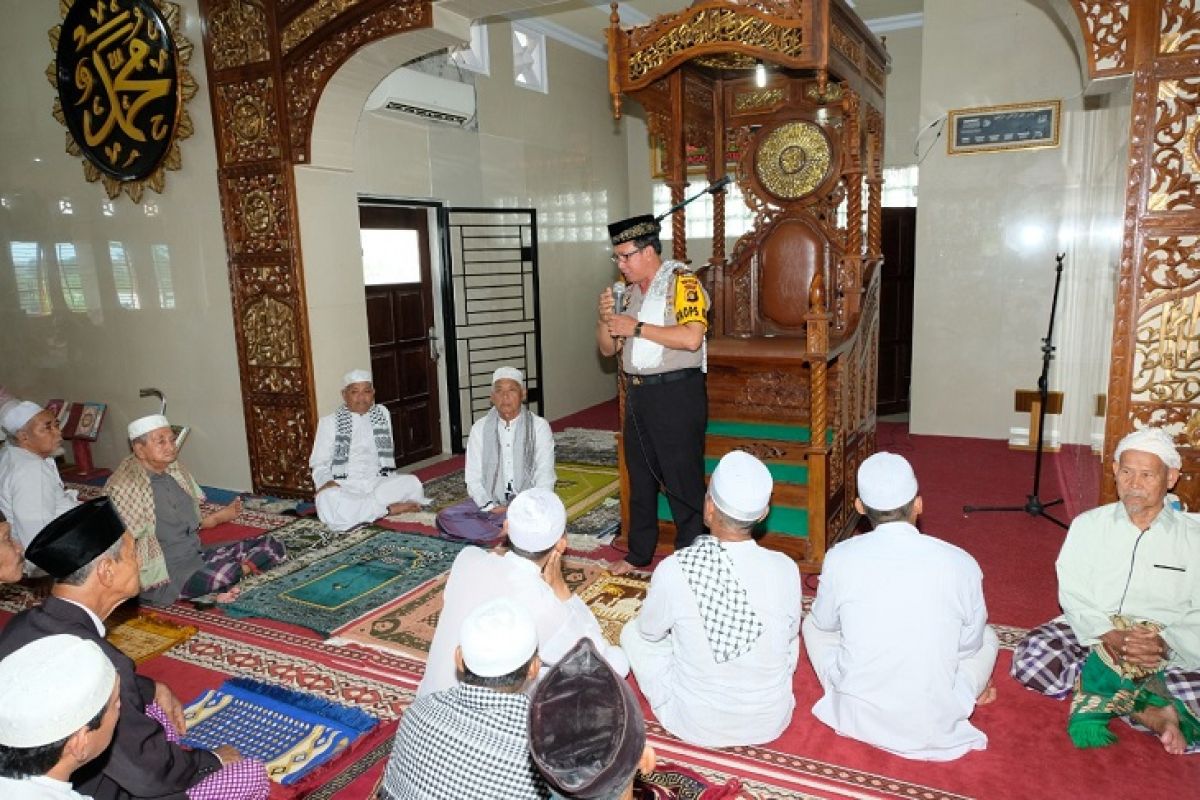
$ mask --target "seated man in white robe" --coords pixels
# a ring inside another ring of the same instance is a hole
[[[797,566],[788,556],[761,548],[752,537],[753,529],[768,514],[773,480],[764,463],[743,451],[726,453],[712,475],[704,503],[704,524],[712,531],[669,556],[655,569],[641,613],[622,628],[621,642],[640,687],[659,721],[673,734],[690,743],[711,747],[761,744],[777,738],[789,724],[795,704],[791,681],[798,661],[801,612],[801,582]]]
[[[420,481],[413,475],[395,473],[394,442],[390,414],[386,408],[375,403],[375,392],[370,371],[354,370],[344,375],[342,394],[344,403],[335,412],[320,419],[309,464],[316,489],[315,503],[319,519],[334,531],[345,531],[388,515],[414,511],[427,502]]]
[[[76,491],[66,489],[60,477],[53,457],[62,442],[58,421],[54,413],[31,402],[25,401],[9,407],[1,423],[8,434],[8,441],[0,452],[0,511],[11,523],[14,534],[25,548],[50,521],[79,504]]]
[[[470,498],[437,514],[437,527],[448,538],[481,542],[500,538],[507,506],[514,496],[529,488],[554,489],[556,482],[553,435],[549,423],[523,406],[526,396],[523,373],[513,367],[500,367],[492,375],[491,410],[472,425],[467,445],[464,476]]]
[[[943,762],[987,746],[987,737],[967,721],[976,706],[996,698],[990,677],[998,652],[998,637],[988,624],[982,589],[982,574],[975,560],[960,548],[920,532],[914,525],[923,508],[912,466],[900,456],[882,451],[866,459],[858,469],[856,509],[870,520],[874,530],[838,543],[825,557],[818,593],[803,628],[807,653],[826,694],[813,707],[813,715],[839,733],[907,758]]]
[[[574,595],[563,578],[562,555],[566,547],[566,512],[561,500],[551,490],[535,488],[520,493],[509,506],[505,527],[510,547],[504,554],[467,546],[455,559],[444,592],[444,603],[431,644],[424,677],[418,689],[418,697],[447,689],[458,683],[454,660],[457,633],[467,615],[486,602],[498,598],[509,598],[530,612],[536,623],[541,661],[548,666],[557,663],[581,638],[588,637],[616,672],[624,678],[630,668],[621,648],[608,644],[594,615],[578,596]]]

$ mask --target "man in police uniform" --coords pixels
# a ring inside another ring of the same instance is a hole
[[[688,546],[703,530],[702,511],[705,493],[703,454],[707,414],[705,355],[708,299],[697,277],[682,262],[662,259],[658,221],[648,214],[609,224],[614,260],[628,285],[620,310],[615,308],[611,287],[600,295],[595,339],[602,356],[620,355],[622,368],[627,373],[624,436],[625,465],[630,485],[629,554],[612,571],[619,574],[651,564],[657,540],[657,496],[660,483],[664,488],[676,527],[676,549]]]

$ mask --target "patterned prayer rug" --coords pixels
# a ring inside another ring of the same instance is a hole
[[[606,574],[579,592],[580,597],[589,607],[598,620],[605,637],[611,643],[615,645],[619,644],[621,630],[627,622],[637,616],[649,586],[649,580],[630,575],[618,576]]]
[[[616,467],[618,463],[617,458],[616,433],[612,431],[578,428],[568,428],[563,431],[554,434],[556,462],[563,463],[585,464]]]
[[[265,573],[245,577],[238,583],[243,592],[250,590],[310,566],[374,536],[381,529],[369,526],[354,531],[343,533],[334,532],[314,517],[295,519],[270,533],[287,547],[287,560]]]
[[[294,518],[290,516],[272,512],[269,507],[253,507],[244,504],[243,511],[231,522],[234,524],[264,530],[272,530],[285,524]],[[64,486],[78,491],[78,498],[82,501],[105,495],[103,486],[68,482]],[[209,514],[219,510],[223,505],[206,502],[201,502],[201,510],[203,514]]]
[[[355,620],[334,632],[329,644],[357,644],[371,649],[391,651],[423,660],[427,657],[444,600],[443,595],[449,573],[439,576],[400,598]],[[600,575],[603,566],[568,557],[564,562],[564,578],[568,586],[575,592],[588,585]]]
[[[242,678],[225,681],[220,688],[206,692],[186,708],[187,734],[182,743],[194,748],[213,749],[222,744],[233,745],[242,755],[263,761],[271,780],[284,785],[292,785],[316,768],[332,759],[376,726],[378,720],[360,710],[329,702],[318,697]]]
[[[189,625],[179,625],[151,614],[142,613],[116,623],[110,618],[108,622],[106,639],[113,645],[139,664],[164,653],[198,633],[197,628]]]
[[[242,593],[235,602],[224,607],[227,613],[239,617],[258,616],[304,626],[326,636],[355,618],[396,598],[422,582],[448,570],[463,545],[423,535],[397,532],[372,526],[366,527],[375,534],[353,545],[331,553],[311,565],[286,574],[266,573],[267,580]]]

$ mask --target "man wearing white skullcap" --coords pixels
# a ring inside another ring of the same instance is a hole
[[[74,791],[70,782],[71,774],[105,753],[111,743],[119,712],[119,682],[116,670],[97,644],[74,636],[58,634],[30,642],[0,661],[0,796],[8,800],[81,800],[85,797]]]
[[[386,407],[376,404],[371,372],[355,368],[343,376],[342,403],[334,412],[320,419],[309,463],[316,492],[315,503],[319,519],[334,531],[345,531],[388,515],[414,511],[429,501],[424,495],[420,481],[413,475],[397,473],[391,414]]]
[[[42,528],[57,516],[78,505],[77,491],[65,489],[53,457],[63,440],[55,414],[31,402],[23,401],[9,406],[0,422],[9,436],[7,443],[0,451],[0,511],[12,525],[13,531],[23,545],[27,546]]]
[[[247,571],[265,571],[281,563],[287,554],[284,546],[268,533],[208,548],[203,546],[198,532],[235,520],[243,506],[240,498],[212,513],[202,514],[200,503],[206,499],[198,483],[179,461],[175,433],[165,415],[155,414],[132,420],[127,429],[131,453],[119,464],[105,484],[105,490],[137,542],[143,603],[165,607],[180,598],[189,599],[214,594],[219,602],[231,602],[241,591],[235,586]]]
[[[661,724],[678,737],[694,744],[715,747],[760,744],[776,739],[789,724],[795,706],[791,680],[798,661],[802,587],[797,566],[788,556],[759,547],[753,536],[756,525],[768,515],[774,480],[765,464],[746,452],[734,451],[725,455],[714,470],[704,502],[704,522],[711,532],[663,560],[655,570],[639,616],[625,624],[620,638],[640,687]]]
[[[1012,676],[1027,687],[1059,699],[1070,694],[1082,674],[1082,695],[1095,707],[1110,709],[1112,692],[1101,689],[1105,679],[1117,675],[1138,680],[1138,686],[1161,687],[1156,701],[1131,716],[1155,732],[1169,754],[1200,751],[1200,551],[1200,524],[1165,500],[1179,478],[1182,462],[1171,435],[1159,428],[1147,427],[1126,435],[1114,449],[1112,469],[1119,501],[1084,513],[1074,518],[1056,563],[1063,615],[1031,631],[1015,648]],[[1078,747],[1102,746],[1113,741],[1105,716],[1097,727],[1073,714],[1067,730]]]
[[[424,677],[418,689],[418,697],[447,689],[458,683],[454,654],[460,626],[470,613],[492,599],[505,598],[516,602],[530,614],[536,626],[541,662],[549,666],[555,663],[583,637],[590,639],[616,672],[625,677],[630,668],[622,649],[607,642],[595,616],[583,601],[570,590],[563,577],[562,555],[567,545],[565,534],[566,514],[562,501],[550,489],[532,488],[521,493],[510,503],[505,528],[510,547],[502,554],[475,547],[465,548],[454,561],[444,592],[444,603],[430,648]]]
[[[812,708],[814,716],[841,734],[913,760],[946,761],[987,746],[987,737],[968,721],[976,704],[991,702],[996,695],[990,677],[998,652],[999,640],[988,623],[978,563],[962,549],[918,531],[915,524],[923,509],[916,478],[907,459],[882,451],[869,457],[858,467],[856,510],[870,521],[873,531],[840,542],[826,554],[817,595],[802,629],[806,650],[825,694]]]
[[[507,504],[519,493],[530,488],[553,489],[556,483],[553,435],[549,423],[525,408],[526,391],[522,371],[511,367],[499,367],[492,375],[491,409],[472,426],[467,445],[464,474],[469,496],[467,500],[443,510],[437,516],[437,527],[448,538],[477,542],[495,540],[501,535]]]
[[[378,792],[379,800],[464,800],[469,797],[493,800],[535,800],[548,797],[550,793],[529,752],[529,698],[523,691],[539,672],[537,629],[533,617],[521,604],[502,597],[483,604],[462,619],[456,629],[454,657],[462,682],[438,693],[419,696],[404,713]]]

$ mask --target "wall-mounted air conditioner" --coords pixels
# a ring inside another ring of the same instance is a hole
[[[391,74],[381,82],[369,96],[365,105],[365,110],[385,114],[392,114],[410,118],[459,126],[465,125],[474,117],[476,108],[475,89],[473,85],[450,80],[407,68],[401,68]]]

